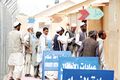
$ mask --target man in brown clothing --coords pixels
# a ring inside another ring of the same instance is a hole
[[[98,49],[99,46],[97,40],[96,42],[97,36],[97,32],[95,31],[90,31],[89,33],[89,37],[83,41],[81,46],[78,51],[78,56],[85,56],[92,57],[96,56],[97,53],[98,55],[99,50],[98,52],[99,48]]]

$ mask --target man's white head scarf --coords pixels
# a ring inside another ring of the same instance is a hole
[[[20,24],[21,24],[21,23],[17,21],[13,23],[13,26],[14,28]]]
[[[85,23],[83,22],[81,22],[80,25],[81,26],[85,25]]]
[[[59,25],[56,30],[56,32],[60,32],[62,29]]]

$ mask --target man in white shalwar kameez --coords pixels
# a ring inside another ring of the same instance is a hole
[[[15,80],[13,79],[17,80],[21,80],[20,77],[21,79],[21,75],[24,63],[24,55],[22,54],[23,50],[22,52],[23,49],[22,42],[23,39],[21,38],[20,29],[21,23],[17,22],[16,21],[13,25],[14,29],[14,31],[13,29],[10,33],[9,31],[8,38],[8,45],[9,57],[8,61],[9,73],[8,74],[9,80]]]
[[[104,49],[104,41],[106,38],[106,33],[103,31],[99,31],[98,35],[99,37],[98,36],[97,40],[99,44],[99,49],[100,61],[100,68],[102,69],[106,69],[107,67],[105,61],[105,59],[104,54],[105,56]]]
[[[43,53],[43,51],[50,49],[48,47],[48,40],[51,40],[49,36],[48,35],[48,31],[49,31],[47,27],[44,27],[43,30],[43,32],[40,38],[40,44],[41,42],[40,46],[41,50],[40,57],[42,60]],[[42,61],[40,63],[40,77],[42,73]]]
[[[63,50],[64,51],[68,50],[67,49],[68,43],[69,43],[75,38],[70,38],[66,35],[64,33],[64,29],[62,27],[62,35],[58,37],[58,39],[63,45],[62,44]]]

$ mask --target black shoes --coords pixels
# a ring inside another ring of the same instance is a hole
[[[25,74],[25,77],[31,77],[31,74]]]
[[[45,79],[49,79],[46,75],[45,78]]]
[[[9,77],[11,78],[8,80],[14,80],[13,77]]]
[[[14,80],[13,77],[9,77],[11,78],[8,80]]]
[[[16,80],[22,80],[18,78],[17,78]]]
[[[35,79],[36,78],[40,77],[39,78],[41,77],[38,75],[34,75]]]

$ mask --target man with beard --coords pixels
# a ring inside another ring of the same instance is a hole
[[[25,75],[26,77],[30,77],[31,76],[30,72],[32,59],[32,42],[34,41],[32,41],[34,37],[33,28],[32,26],[28,26],[27,32],[28,31],[24,38],[25,44]]]
[[[20,30],[21,26],[20,28],[21,24],[22,23],[16,22],[13,24],[14,30],[10,31],[8,35],[8,47],[9,57],[8,61],[9,73],[8,74],[9,80],[14,80],[13,78],[14,76],[15,80],[22,80],[20,79],[21,77],[21,75],[24,63],[24,55],[22,54],[23,50],[22,52],[23,46],[22,47],[23,38],[21,37]]]
[[[88,38],[87,38],[83,41],[82,42],[82,43],[78,51],[79,55],[78,53],[78,56],[89,57],[96,57],[96,54],[99,54],[99,45],[97,41],[97,31],[93,30],[94,31],[89,31],[89,35]],[[99,55],[98,56],[99,58]]]
[[[104,49],[104,41],[106,38],[106,32],[102,30],[100,31],[99,31],[97,40],[99,44],[99,51],[100,59],[100,63],[101,69],[106,69],[107,67],[105,61],[104,54],[105,56]]]
[[[76,35],[76,41],[75,41],[78,46],[77,46],[77,50],[78,50],[79,47],[81,46],[83,40],[85,40],[87,38],[87,24],[83,22],[81,22],[81,24],[80,24],[80,29],[82,30],[80,32],[79,34]],[[75,56],[78,56],[76,52]],[[76,51],[77,52],[77,51]]]
[[[53,40],[53,50],[56,51],[62,51],[63,50],[63,46],[61,45],[63,45],[60,40],[60,37],[63,33],[62,28],[59,26],[58,25],[56,32],[56,33]]]
[[[68,40],[67,39],[68,44],[67,45],[67,49],[65,50],[70,51],[71,51],[73,56],[75,55],[76,48],[75,39],[76,33],[75,33],[77,26],[75,23],[72,23],[70,29],[71,30],[66,31],[65,36],[66,36]]]

